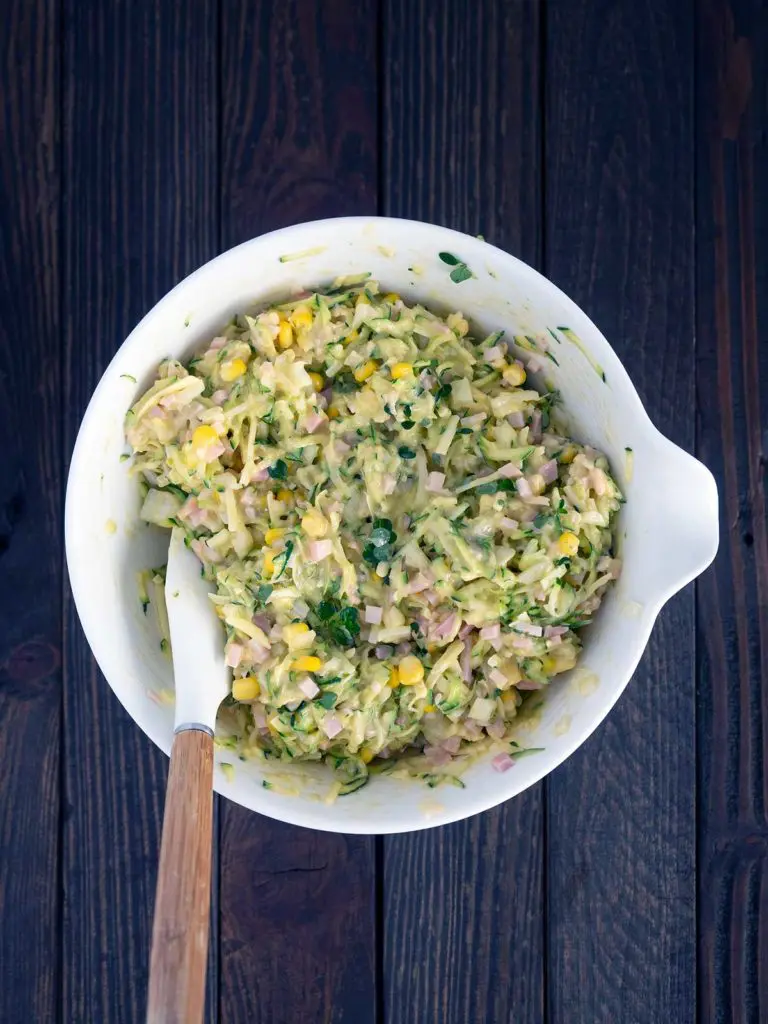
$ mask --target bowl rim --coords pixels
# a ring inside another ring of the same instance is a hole
[[[430,232],[446,246],[471,246],[477,251],[492,251],[499,260],[510,261],[520,275],[536,282],[572,312],[575,318],[590,329],[590,345],[596,344],[602,362],[607,362],[612,379],[621,381],[622,399],[632,403],[628,415],[654,440],[693,461],[703,472],[703,481],[717,493],[715,481],[708,469],[661,433],[652,422],[627,371],[607,339],[580,306],[547,277],[517,257],[479,237],[425,221],[379,216],[352,216],[302,222],[253,237],[222,252],[184,277],[144,314],[114,353],[92,394],[80,424],[70,460],[67,479],[64,522],[66,560],[73,599],[89,647],[110,688],[133,721],[167,756],[174,736],[159,727],[159,720],[147,719],[136,692],[111,681],[119,678],[119,669],[110,656],[108,638],[101,637],[91,622],[87,595],[89,576],[72,556],[77,528],[74,506],[88,451],[87,440],[97,411],[99,397],[115,367],[127,359],[164,308],[222,262],[237,261],[251,249],[279,243],[283,251],[292,238],[311,230],[320,234],[351,226],[385,225]],[[622,683],[611,692],[584,724],[560,739],[559,747],[543,756],[541,765],[527,776],[523,785],[511,784],[508,792],[475,788],[465,805],[406,824],[384,822],[375,828],[353,820],[335,824],[331,807],[325,807],[322,815],[308,813],[309,802],[297,799],[274,806],[249,804],[234,796],[226,781],[214,775],[214,791],[242,806],[286,823],[330,832],[367,835],[407,833],[452,823],[493,808],[522,793],[564,763],[602,723],[625,690],[644,653],[655,621],[665,602],[712,563],[718,547],[719,533],[716,520],[709,545],[699,564],[648,601],[637,620],[633,655],[625,664]]]

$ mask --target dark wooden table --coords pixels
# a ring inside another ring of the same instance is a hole
[[[104,367],[133,324],[180,278],[224,248],[272,228],[325,215],[383,213],[431,220],[485,236],[543,270],[588,311],[616,347],[659,428],[712,467],[721,488],[722,544],[716,566],[665,608],[637,674],[610,718],[579,752],[542,784],[493,812],[441,830],[380,840],[320,834],[283,826],[219,799],[208,1020],[231,1024],[539,1024],[768,1022],[768,542],[765,467],[768,378],[768,8],[767,0],[324,0],[0,0],[0,1022],[140,1022],[144,1013],[150,926],[167,762],[128,718],[97,671],[76,619],[63,564],[62,507],[68,459],[82,412]]]

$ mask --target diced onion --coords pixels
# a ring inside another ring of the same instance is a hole
[[[377,606],[366,605],[364,614],[365,622],[369,624],[379,624],[382,620],[383,609],[381,607]]]
[[[547,483],[552,483],[558,478],[558,466],[555,460],[549,460],[541,466],[539,471],[546,484]]]
[[[312,699],[321,691],[311,677],[306,676],[297,684],[302,693],[309,699]]]
[[[331,555],[333,550],[333,543],[331,539],[312,540],[308,546],[308,554],[311,561],[315,562],[319,562]]]
[[[326,715],[321,722],[321,727],[327,736],[332,739],[342,731],[343,726],[337,717],[332,715]]]

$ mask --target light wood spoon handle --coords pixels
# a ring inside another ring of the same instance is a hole
[[[203,1020],[211,885],[213,740],[209,734],[199,729],[189,729],[175,734],[171,755],[160,855],[152,938],[147,1019],[148,1024],[197,1024]]]

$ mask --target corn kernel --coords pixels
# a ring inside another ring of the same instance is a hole
[[[359,339],[360,335],[358,329],[353,329],[342,339],[343,343],[348,344]]]
[[[236,358],[221,364],[220,373],[223,381],[227,382],[231,382],[242,376],[246,371],[247,367],[245,361],[240,358]]]
[[[293,328],[288,320],[284,320],[280,322],[278,330],[278,344],[283,349],[287,349],[293,344],[294,338]]]
[[[511,659],[503,665],[503,672],[507,679],[509,684],[513,686],[517,684],[522,678],[522,673],[518,664],[514,659]]]
[[[332,420],[340,418],[340,412],[337,406],[332,405],[328,407],[327,414],[328,418]]]
[[[557,663],[554,658],[549,656],[545,656],[542,660],[542,668],[545,673],[551,674],[555,672],[557,668]]]
[[[400,681],[398,669],[397,667],[393,667],[390,672],[390,675],[388,684],[391,689],[397,689],[400,685]]]
[[[374,756],[374,751],[367,747],[363,747],[360,753],[360,757],[363,763],[367,764],[371,762]]]
[[[502,374],[504,380],[512,386],[520,386],[525,382],[527,374],[524,368],[516,364],[512,364],[505,368]]]
[[[560,551],[565,555],[569,557],[573,557],[577,554],[579,546],[578,537],[570,531],[566,531],[559,537],[557,544]]]
[[[400,296],[396,293],[392,292],[383,296],[383,301],[392,304],[400,301]]]
[[[398,673],[401,684],[405,686],[417,685],[424,678],[424,666],[418,658],[412,655],[408,655],[400,661],[398,668]]]
[[[285,625],[282,630],[283,639],[288,646],[291,647],[301,643],[302,639],[309,633],[309,628],[305,622],[297,622]]]
[[[392,379],[397,380],[413,375],[413,368],[411,364],[404,362],[398,362],[392,366],[391,371]]]
[[[316,539],[324,537],[327,532],[328,524],[325,518],[315,508],[310,508],[305,514],[302,520],[302,530],[309,536]]]
[[[195,450],[204,449],[210,444],[216,441],[218,436],[214,428],[209,425],[204,424],[196,428],[192,436],[192,445]]]
[[[429,704],[424,706],[424,713],[433,713],[437,711],[437,706],[433,704]]]
[[[354,377],[357,382],[361,383],[370,378],[377,369],[377,365],[373,360],[369,360],[354,371]]]
[[[235,700],[242,701],[248,701],[258,698],[260,691],[259,681],[253,677],[244,677],[233,681],[232,690],[232,695]]]
[[[294,660],[292,664],[293,671],[310,672],[318,672],[322,667],[322,662],[319,657],[310,655],[304,655]]]
[[[310,311],[304,307],[299,307],[291,313],[290,318],[289,318],[294,328],[305,328],[311,326],[312,322],[312,315]]]
[[[577,451],[574,445],[568,445],[563,450],[559,457],[559,461],[564,464],[569,464],[573,462]]]
[[[265,534],[265,542],[267,545],[271,545],[284,536],[286,530],[283,528],[269,528]]]
[[[271,550],[267,550],[264,554],[263,570],[265,575],[271,575],[274,571],[274,554]]]
[[[309,376],[315,391],[318,392],[322,391],[325,385],[324,380],[321,374],[310,370]]]
[[[292,503],[293,499],[293,496],[291,491],[285,488],[281,488],[277,493],[276,496],[278,500],[284,503]]]

